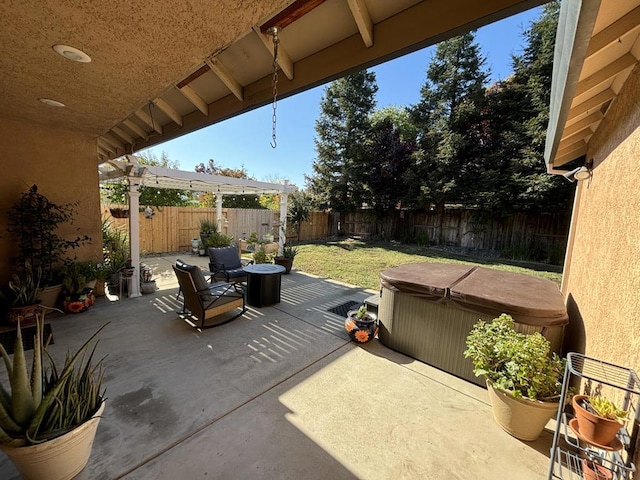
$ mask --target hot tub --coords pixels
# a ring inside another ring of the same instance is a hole
[[[539,332],[549,340],[553,351],[560,353],[564,332],[564,327],[568,322],[567,312],[559,287],[552,281],[521,274],[465,265],[429,263],[421,263],[398,266],[381,272],[381,295],[378,312],[379,324],[379,339],[384,345],[445,371],[480,385],[484,385],[484,379],[475,377],[471,361],[462,355],[466,347],[466,337],[475,323],[480,319],[489,321],[503,313],[511,315],[516,323],[516,330],[526,333]]]

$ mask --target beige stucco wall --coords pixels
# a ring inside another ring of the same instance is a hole
[[[6,232],[8,210],[31,185],[38,184],[38,192],[46,196],[54,203],[78,202],[74,224],[60,231],[68,238],[74,238],[78,235],[89,235],[93,240],[91,244],[72,252],[81,260],[91,259],[101,260],[101,227],[96,148],[95,138],[63,130],[57,130],[12,120],[0,119],[1,170],[0,177],[0,285],[5,285],[10,273],[10,257],[16,253],[12,241],[12,235]]]
[[[640,67],[636,67],[589,144],[588,160],[593,158],[594,168],[592,180],[580,182],[577,192],[570,244],[563,282],[563,290],[566,295],[572,324],[567,332],[567,346],[573,350],[581,351],[598,358],[631,367],[640,373]]]

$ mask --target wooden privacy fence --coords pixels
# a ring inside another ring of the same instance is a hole
[[[153,207],[153,218],[146,218],[145,212],[139,212],[140,236],[140,251],[147,253],[156,253],[186,251],[191,251],[191,239],[199,238],[200,222],[204,220],[216,222],[216,208],[182,207]],[[279,222],[279,212],[263,209],[240,209],[222,208],[222,214],[224,218],[222,232],[236,239],[249,237],[252,232],[256,232],[260,237],[265,234],[270,233],[277,237]],[[311,240],[326,237],[328,233],[328,214],[323,212],[312,212],[309,222],[304,222],[301,228],[301,240]],[[115,218],[111,216],[111,210],[118,209],[128,211],[128,206],[102,206],[103,216],[108,219],[116,226],[128,231],[128,218]],[[293,231],[292,227],[288,226],[289,231]]]
[[[425,244],[458,246],[466,248],[497,251],[513,258],[542,260],[561,264],[566,246],[570,220],[569,213],[551,214],[518,213],[498,218],[494,218],[477,210],[463,209],[447,209],[444,213],[396,211],[380,218],[375,216],[369,210],[331,215],[329,234],[342,233],[367,237],[374,235],[386,238]]]

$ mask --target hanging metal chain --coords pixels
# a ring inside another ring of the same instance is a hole
[[[273,64],[272,87],[273,100],[272,103],[272,140],[270,143],[271,147],[275,149],[277,146],[276,132],[277,122],[277,117],[276,113],[277,109],[278,81],[278,51],[279,39],[278,35],[279,27],[272,27],[266,32],[273,36]]]

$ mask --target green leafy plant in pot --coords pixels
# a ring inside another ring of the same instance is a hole
[[[297,246],[285,245],[283,249],[283,256],[277,256],[274,258],[274,262],[279,265],[283,266],[285,269],[285,274],[289,274],[293,265],[293,261],[298,252]]]
[[[8,291],[1,294],[4,301],[8,306],[7,320],[11,323],[17,323],[30,324],[35,322],[36,314],[40,313],[42,310],[38,296],[42,273],[39,267],[35,268],[27,261],[23,269],[19,272],[13,273],[8,285]]]
[[[575,395],[572,400],[572,404],[574,409],[575,421],[571,420],[570,425],[583,440],[595,446],[609,446],[615,439],[618,432],[623,426],[628,415],[627,411],[620,408],[612,401],[604,397],[598,396]]]
[[[0,448],[12,461],[25,479],[68,479],[76,475],[87,463],[104,403],[102,360],[93,365],[96,343],[89,352],[90,345],[106,325],[102,327],[81,346],[75,354],[68,353],[63,366],[57,366],[48,351],[43,332],[44,316],[38,315],[34,340],[32,368],[29,375],[22,338],[24,334],[19,326],[12,360],[0,344],[0,351],[7,369],[10,389],[3,387],[0,397]]]
[[[485,376],[495,421],[506,431],[517,438],[528,441],[537,439],[542,432],[547,422],[557,413],[562,385],[562,379],[566,361],[550,351],[550,342],[539,333],[527,334],[517,332],[514,328],[515,323],[511,316],[503,314],[489,323],[481,320],[475,324],[467,338],[467,348],[463,355],[472,360],[475,376]]]
[[[95,284],[95,277],[92,264],[88,262],[82,263],[79,262],[69,263],[65,271],[65,276],[63,280],[62,308],[69,313],[78,313],[86,311],[95,301],[95,297],[90,283]]]

